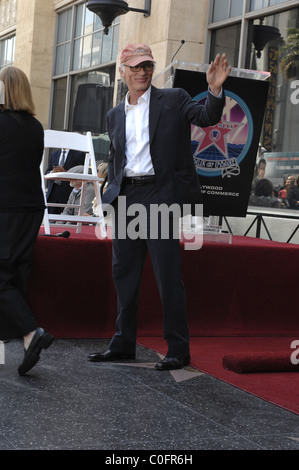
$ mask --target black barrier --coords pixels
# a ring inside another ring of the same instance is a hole
[[[250,194],[257,152],[267,99],[269,82],[265,80],[259,80],[234,76],[229,76],[224,85],[226,100],[221,120],[217,125],[206,128],[191,127],[191,138],[195,165],[201,185],[203,197],[204,216],[228,216],[245,217]],[[208,92],[205,72],[175,69],[173,88],[183,88],[197,101],[204,103]]]

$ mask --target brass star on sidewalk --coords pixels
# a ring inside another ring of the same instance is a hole
[[[197,370],[189,366],[184,367],[186,368],[181,369],[168,371],[176,382],[178,383],[193,378],[203,375],[205,375],[204,373]],[[118,362],[117,365],[122,366],[142,368],[154,369],[156,362],[146,362],[122,363]],[[158,354],[160,360],[164,358],[164,356]],[[157,374],[162,374],[166,372],[163,372],[157,371]]]

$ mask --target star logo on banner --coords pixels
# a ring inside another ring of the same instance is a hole
[[[222,154],[223,154],[225,158],[229,158],[227,150],[227,138],[230,133],[244,124],[238,123],[229,122],[221,120],[217,125],[209,127],[204,130],[200,128],[203,137],[198,146],[196,150],[195,155],[197,155],[213,145],[217,147]]]

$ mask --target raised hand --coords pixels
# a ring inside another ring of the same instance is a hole
[[[59,166],[54,166],[52,172],[52,173],[59,172],[66,172],[65,168],[62,166],[57,165]]]
[[[225,52],[221,57],[218,53],[214,61],[212,61],[206,73],[206,76],[208,84],[212,93],[218,96],[221,90],[222,85],[225,81],[231,71],[231,67],[228,63]]]

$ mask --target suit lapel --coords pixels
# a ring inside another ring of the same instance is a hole
[[[150,142],[152,141],[157,125],[163,104],[162,93],[156,87],[152,86],[151,93],[150,101],[149,122],[149,128]],[[116,120],[117,126],[117,136],[121,150],[125,148],[125,112],[124,110],[125,104],[123,101],[119,106],[117,111],[118,115]]]
[[[155,88],[157,87],[152,86],[150,102],[149,121],[149,132],[150,142],[151,144],[155,133],[161,110],[163,105],[162,94],[159,89]]]
[[[117,135],[119,142],[121,148],[124,149],[126,140],[125,135],[125,106],[123,101],[119,106],[118,111],[117,109],[118,115],[116,120],[117,126]]]
[[[120,184],[122,180],[123,175],[123,171],[125,163],[125,146],[126,142],[125,131],[125,117],[124,102],[119,105],[117,111],[118,115],[116,121],[117,125],[116,126],[116,136],[118,141],[119,147],[119,151],[116,153],[122,158],[117,158],[115,162],[115,175],[118,182]]]

